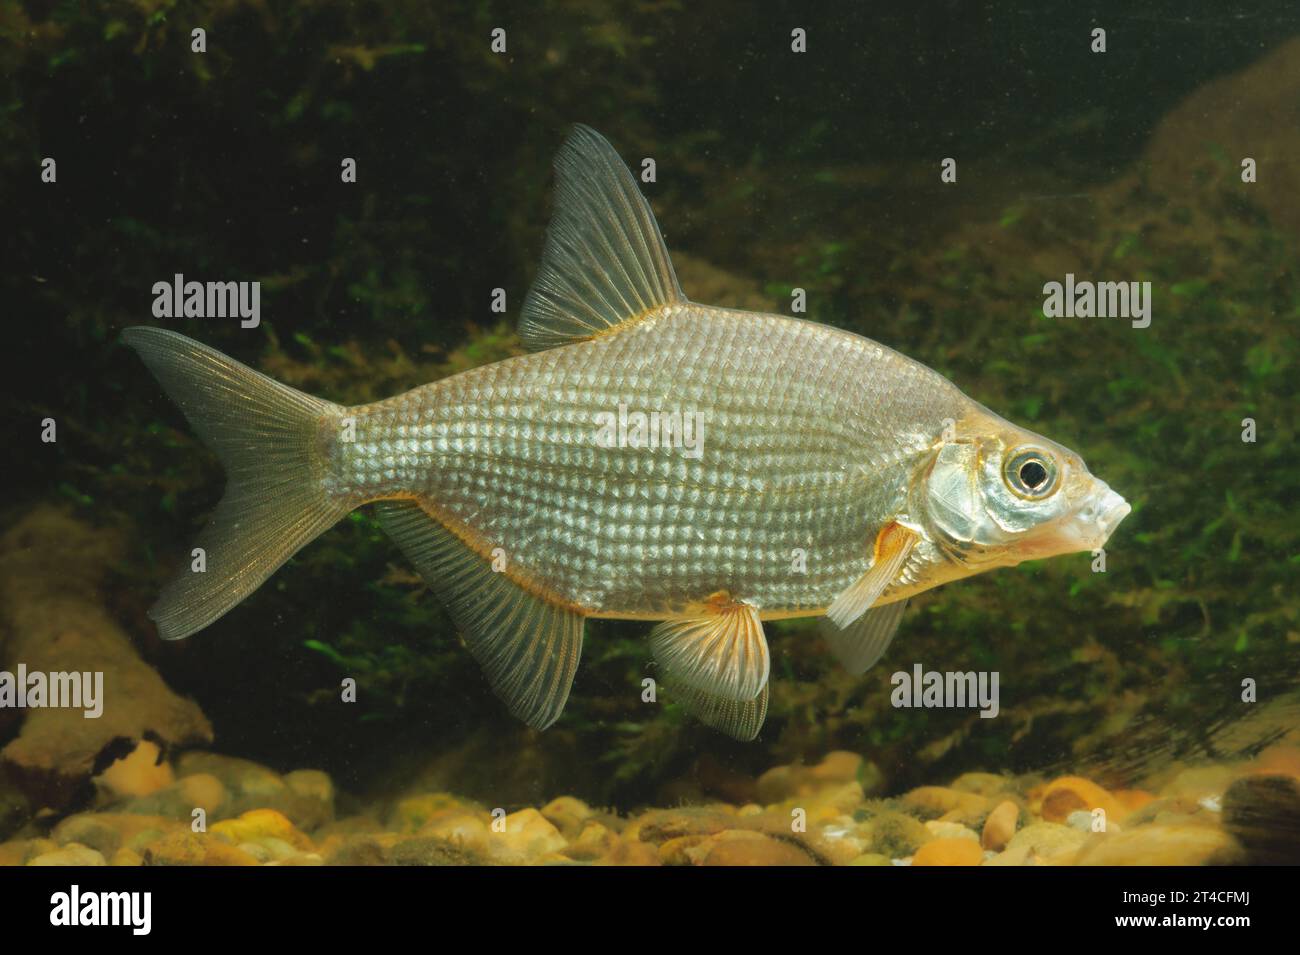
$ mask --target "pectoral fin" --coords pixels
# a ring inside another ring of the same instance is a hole
[[[876,601],[888,585],[898,577],[912,548],[919,538],[914,532],[892,521],[880,530],[875,543],[872,563],[864,574],[835,598],[826,613],[827,619],[841,628],[846,628],[865,613]]]
[[[652,651],[656,660],[665,670],[670,688],[688,689],[732,701],[753,701],[766,686],[770,666],[768,649],[757,610],[746,604],[732,601],[724,595],[717,595],[700,615],[668,620],[656,626],[650,637]]]
[[[545,729],[561,716],[575,675],[582,648],[583,617],[575,611],[539,596],[507,577],[413,501],[388,501],[377,504],[381,524],[447,607],[471,651],[482,666],[494,690],[514,715],[537,729]]]
[[[825,618],[820,622],[820,629],[836,659],[852,674],[861,674],[870,669],[883,655],[897,632],[907,601],[901,600],[883,606],[870,609],[847,627],[842,629]]]

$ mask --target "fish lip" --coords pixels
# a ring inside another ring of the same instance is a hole
[[[1085,535],[1091,537],[1094,547],[1100,547],[1105,544],[1118,525],[1132,510],[1131,505],[1120,495],[1103,484],[1104,492],[1077,515],[1076,521]]]
[[[1063,521],[1051,528],[1040,538],[1028,543],[1025,559],[1079,551],[1094,551],[1103,547],[1119,524],[1131,511],[1131,507],[1125,499],[1103,484],[1100,493],[1091,495],[1088,503]]]
[[[1108,496],[1113,497],[1113,501],[1108,502],[1109,506],[1102,513],[1097,521],[1108,538],[1118,525],[1132,510],[1131,505],[1119,495],[1108,489]]]

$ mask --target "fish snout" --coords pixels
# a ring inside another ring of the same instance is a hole
[[[1072,516],[1068,523],[1068,531],[1077,539],[1081,549],[1095,549],[1104,545],[1120,522],[1131,512],[1131,506],[1124,498],[1102,482],[1098,481],[1098,492],[1091,495],[1087,503]]]

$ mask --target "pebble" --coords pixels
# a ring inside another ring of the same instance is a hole
[[[429,819],[420,830],[420,835],[433,837],[447,842],[462,849],[484,855],[488,850],[491,836],[488,826],[481,813],[477,814],[460,809],[446,809],[439,812]]]
[[[449,809],[460,809],[464,808],[460,800],[450,794],[438,792],[409,796],[398,801],[389,819],[389,828],[401,831],[412,831],[420,829],[437,814]]]
[[[95,779],[99,788],[114,796],[124,797],[145,796],[171,785],[174,780],[173,768],[169,762],[161,760],[161,751],[157,744],[149,740],[142,740],[128,755],[113,762]]]
[[[207,834],[184,831],[167,835],[150,843],[140,853],[144,863],[149,865],[222,866],[245,866],[258,864],[258,859]]]
[[[1022,845],[1014,849],[1009,848],[986,859],[983,864],[987,866],[1023,866],[1039,864],[1040,860],[1033,851],[1031,847]]]
[[[855,753],[836,750],[814,765],[777,766],[737,792],[733,802],[650,809],[626,818],[566,795],[504,817],[504,831],[494,831],[491,809],[446,792],[416,792],[389,804],[385,818],[362,814],[335,819],[336,788],[327,773],[302,769],[281,776],[258,763],[209,753],[184,753],[172,769],[144,744],[97,778],[99,811],[76,813],[55,823],[48,837],[0,841],[0,865],[480,865],[484,864],[749,866],[754,865],[1166,865],[1300,862],[1300,750],[1288,743],[1241,764],[1177,767],[1145,788],[1108,789],[1082,776],[1043,777],[967,772],[947,786],[921,786],[888,800],[866,798],[879,769]],[[208,832],[191,831],[193,809],[207,811]],[[1105,810],[1106,831],[1093,832],[1096,809]],[[805,821],[808,831],[791,831],[795,817]]]
[[[86,846],[75,843],[70,843],[63,847],[37,856],[26,863],[30,866],[103,866],[107,864],[103,855],[99,852]]]
[[[845,751],[833,751],[825,756],[819,763],[811,767],[796,765],[774,767],[761,775],[757,782],[757,794],[760,802],[771,805],[815,794],[824,789],[854,784],[861,794],[864,783],[873,787],[879,783],[880,771],[872,764],[867,764],[859,754]]]
[[[659,858],[663,865],[693,865],[698,863],[707,852],[709,845],[709,837],[702,835],[688,835],[670,839],[659,845],[658,850]]]
[[[317,770],[304,769],[290,772],[282,778],[292,796],[286,802],[285,814],[302,830],[312,831],[334,820],[335,802],[336,795],[334,785],[328,774]]]
[[[1092,813],[1086,810],[1077,810],[1072,812],[1066,817],[1065,824],[1070,827],[1085,832],[1091,832],[1094,818]]]
[[[656,866],[661,864],[658,852],[654,846],[625,836],[619,839],[606,855],[595,861],[594,865],[639,866]]]
[[[702,865],[709,866],[809,866],[817,864],[803,849],[790,841],[777,839],[764,834],[750,831],[726,831],[712,838],[707,852],[703,854]]]
[[[995,852],[1001,852],[1016,833],[1020,810],[1016,803],[1007,800],[998,804],[987,818],[981,836],[981,844],[985,849]]]
[[[561,796],[551,801],[540,810],[543,816],[567,836],[576,836],[582,829],[584,822],[594,814],[589,806],[581,800],[568,796]]]
[[[114,810],[125,813],[165,817],[172,820],[191,822],[195,808],[202,808],[210,821],[214,821],[228,801],[226,788],[218,778],[210,774],[193,774],[148,794],[133,798],[112,806]]]
[[[109,858],[122,847],[134,848],[139,839],[154,840],[165,832],[187,828],[177,821],[158,816],[149,816],[130,813],[84,813],[70,816],[60,822],[51,832],[51,837],[61,845],[74,842],[89,846]]]
[[[221,813],[226,816],[236,816],[255,809],[275,809],[301,828],[313,830],[333,818],[334,786],[328,775],[316,770],[296,770],[282,777],[272,769],[252,761],[212,753],[192,751],[181,755],[177,761],[176,774],[182,783],[188,777],[203,775],[215,777],[223,786],[228,798],[221,806]]]
[[[996,774],[980,772],[967,772],[955,779],[949,788],[957,791],[973,793],[988,798],[992,798],[1013,788],[1014,782],[1008,777]]]
[[[975,824],[990,810],[990,800],[982,795],[939,786],[922,786],[908,792],[902,798],[903,804],[930,818],[942,817],[946,821]]]
[[[886,810],[858,825],[858,830],[870,850],[894,858],[910,855],[923,844],[932,838],[930,831],[915,817],[899,812]]]
[[[726,813],[712,807],[684,807],[673,809],[651,810],[630,823],[624,832],[624,836],[656,844],[685,835],[701,834],[710,835],[728,828],[734,824],[734,819]]]
[[[1048,822],[1065,822],[1072,813],[1078,810],[1092,811],[1099,808],[1104,810],[1108,821],[1119,821],[1128,814],[1126,808],[1105,789],[1089,780],[1075,776],[1065,776],[1052,781],[1043,791],[1040,815]]]
[[[419,835],[406,838],[392,846],[385,856],[385,861],[394,865],[422,866],[481,865],[486,861],[481,854],[473,850],[437,837]],[[337,858],[332,860],[332,864],[339,864]]]
[[[912,858],[912,866],[975,866],[983,863],[983,852],[976,838],[937,838],[921,846]]]
[[[1076,865],[1099,866],[1176,866],[1225,865],[1240,861],[1240,850],[1232,836],[1219,827],[1195,824],[1185,824],[1176,826],[1152,825],[1126,831],[1094,835],[1080,850],[1072,861]]]
[[[973,830],[957,823],[939,820],[931,820],[924,824],[927,830],[937,839],[969,839],[978,843],[980,838]]]
[[[1028,825],[1015,834],[1007,844],[1007,850],[1025,848],[1029,850],[1039,859],[1049,859],[1057,855],[1075,850],[1086,840],[1087,834],[1061,824],[1049,822],[1039,822]]]
[[[528,808],[505,816],[503,832],[492,831],[489,849],[493,854],[512,860],[528,859],[563,849],[568,844],[559,830],[536,809]]]
[[[273,856],[269,848],[259,843],[253,842],[246,842],[238,845],[237,848],[255,858],[259,863],[266,863],[272,860]]]
[[[379,834],[369,833],[362,833],[344,836],[338,844],[325,856],[327,865],[365,866],[386,865],[389,860],[389,841]]]
[[[851,817],[845,816],[835,823],[811,830],[804,841],[811,851],[815,852],[832,864],[847,864],[864,853],[869,847],[868,843],[859,833]]]
[[[586,824],[577,838],[566,847],[564,854],[571,859],[581,861],[593,861],[605,856],[612,851],[619,836],[600,823],[592,821]]]
[[[311,840],[296,828],[286,816],[274,809],[257,809],[248,811],[237,818],[217,822],[210,827],[211,834],[233,846],[246,842],[257,842],[265,845],[271,838],[288,844],[295,850],[305,851],[313,848]]]

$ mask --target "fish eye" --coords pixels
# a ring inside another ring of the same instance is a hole
[[[1010,489],[1019,496],[1031,499],[1042,499],[1053,493],[1057,483],[1057,468],[1053,459],[1043,452],[1035,449],[1026,449],[1010,456],[1004,469],[1004,479]]]

